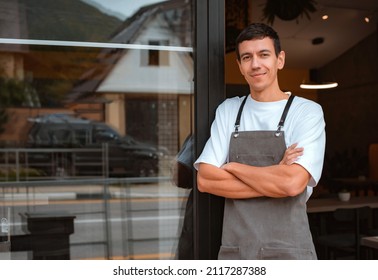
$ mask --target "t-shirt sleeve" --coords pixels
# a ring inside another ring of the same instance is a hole
[[[226,163],[228,156],[230,135],[229,134],[229,130],[228,128],[230,124],[230,111],[229,105],[226,100],[226,102],[224,102],[217,108],[215,118],[211,126],[210,137],[207,141],[202,152],[194,164],[194,166],[198,171],[198,165],[201,163],[207,163],[219,167]]]
[[[304,154],[298,159],[296,163],[302,166],[310,173],[311,177],[309,184],[310,187],[315,187],[319,181],[321,176],[324,159],[325,147],[325,123],[323,113],[321,106],[315,103],[311,103],[303,108],[302,109],[302,113],[297,116],[297,123],[293,130],[293,143],[298,143],[298,147],[304,147]]]

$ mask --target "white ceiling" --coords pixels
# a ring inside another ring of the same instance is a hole
[[[304,15],[297,20],[289,21],[284,21],[276,17],[273,26],[280,36],[282,48],[286,51],[286,68],[305,68],[309,69],[321,67],[336,58],[359,42],[364,38],[373,33],[378,27],[377,17],[378,7],[378,0],[316,0],[316,5],[317,11],[310,14],[310,20]],[[266,0],[251,0],[251,17],[252,21],[263,21],[262,9],[265,4]],[[324,43],[319,45],[313,45],[312,40],[317,37],[324,37]],[[374,15],[369,24],[365,22],[364,17]],[[329,20],[321,20],[323,14],[328,14]]]

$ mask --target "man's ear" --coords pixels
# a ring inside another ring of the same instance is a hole
[[[281,51],[278,56],[277,68],[280,70],[282,70],[284,66],[285,62],[285,52],[283,51]]]
[[[244,76],[244,75],[241,65],[240,61],[237,59],[236,58],[237,65],[238,63],[239,70],[242,76]]]

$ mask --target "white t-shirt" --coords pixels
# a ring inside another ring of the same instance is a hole
[[[325,123],[322,109],[320,105],[312,101],[296,96],[292,103],[286,118],[284,126],[282,129],[285,133],[285,142],[287,147],[294,143],[298,143],[298,147],[304,147],[304,154],[295,162],[302,166],[310,173],[311,177],[307,189],[308,198],[312,192],[312,187],[316,186],[321,176],[324,158],[325,146]],[[207,163],[219,167],[226,163],[228,159],[230,137],[232,132],[234,132],[234,125],[240,105],[245,97],[234,97],[225,100],[217,109],[215,119],[212,124],[211,129],[211,135],[206,144],[199,158],[195,161],[194,166],[198,170],[198,163]],[[276,131],[277,127],[287,101],[283,100],[272,102],[260,102],[256,101],[249,95],[243,110],[240,123],[239,131],[268,130]]]

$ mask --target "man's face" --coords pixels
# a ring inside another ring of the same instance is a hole
[[[259,39],[243,41],[239,45],[240,61],[238,61],[239,69],[253,91],[258,92],[262,92],[265,90],[269,90],[273,85],[278,84],[277,77],[277,71],[283,68],[285,59],[285,54],[282,50],[276,57],[273,40],[266,36],[264,39]]]

